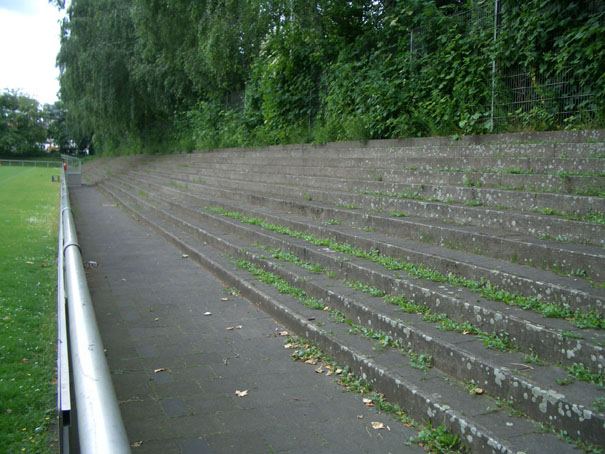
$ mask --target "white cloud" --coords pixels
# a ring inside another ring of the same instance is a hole
[[[43,104],[56,102],[59,88],[58,77],[59,72],[55,66],[56,56],[59,50],[60,12],[46,0],[0,0],[0,53],[0,90],[8,89],[19,90],[28,94]]]

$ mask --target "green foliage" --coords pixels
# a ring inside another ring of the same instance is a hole
[[[543,129],[557,127],[603,127],[605,82],[600,75],[605,73],[605,3],[553,2],[546,0],[502,1],[497,41],[493,32],[493,1],[437,2],[430,0],[349,1],[323,0],[302,1],[270,0],[200,2],[143,0],[71,0],[64,26],[58,62],[61,70],[61,95],[67,109],[66,122],[75,141],[93,140],[100,150],[131,152],[304,142],[318,142],[434,135],[454,135],[486,132],[492,128],[490,113],[493,88],[500,103],[514,103],[513,91],[505,82],[506,73],[524,72],[539,101],[512,113],[516,122],[502,128]],[[554,94],[547,81],[564,80],[581,96],[550,102]],[[496,84],[492,83],[492,62],[497,62]]]
[[[43,119],[44,114],[37,101],[17,92],[6,91],[0,94],[0,156],[11,157],[41,154],[42,150],[42,145],[46,138],[47,133]]]

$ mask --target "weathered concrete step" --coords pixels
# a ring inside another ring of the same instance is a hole
[[[443,170],[427,170],[359,168],[342,168],[318,166],[296,167],[270,164],[264,165],[229,163],[201,163],[197,165],[190,164],[181,161],[181,157],[174,158],[148,168],[170,168],[175,165],[180,170],[189,170],[193,172],[215,171],[238,172],[245,174],[250,173],[267,173],[283,175],[302,175],[310,177],[322,177],[351,178],[359,180],[374,181],[392,183],[446,185],[473,187],[492,187],[501,189],[512,188],[516,190],[526,190],[534,192],[555,192],[592,195],[605,193],[605,177],[560,175],[552,174],[542,174],[483,172],[477,172],[467,169]]]
[[[202,211],[197,204],[189,208],[173,201],[168,203],[170,212],[174,212],[176,216],[192,217],[206,225],[213,225],[223,231],[240,235],[247,238],[249,242],[257,241],[275,248],[279,248],[331,269],[334,274],[344,279],[352,279],[378,288],[390,294],[402,296],[411,301],[420,302],[435,312],[444,313],[458,322],[470,321],[482,330],[490,332],[494,330],[508,333],[512,341],[519,344],[524,352],[529,352],[533,349],[541,357],[571,365],[576,361],[582,361],[595,370],[603,370],[604,364],[602,348],[588,342],[584,339],[571,339],[560,334],[571,326],[563,320],[545,319],[537,314],[504,304],[491,301],[465,289],[414,278],[407,280],[369,261],[347,256],[344,262],[340,256],[324,248],[310,245],[301,240],[284,237],[254,226],[243,225],[238,222]],[[162,200],[152,195],[146,194],[153,199],[153,204],[162,204]],[[603,334],[595,332],[596,340],[603,341]],[[136,195],[135,188],[130,188],[131,197],[140,198]],[[122,181],[123,186],[131,186],[128,182]]]
[[[309,200],[344,207],[354,207],[368,211],[394,212],[427,219],[436,219],[449,223],[487,228],[504,233],[530,235],[537,238],[554,239],[561,241],[605,245],[605,225],[569,220],[556,216],[507,210],[502,210],[419,200],[389,196],[358,194],[334,191],[324,191],[320,189],[304,189],[283,185],[221,179],[211,180],[207,178],[203,181],[208,186],[237,190],[262,195],[278,195],[284,197]],[[600,272],[605,266],[605,254],[602,250],[583,247],[583,251],[588,259],[586,263],[592,267],[585,270],[590,276],[600,280]],[[154,178],[154,174],[148,174],[147,178]],[[582,249],[582,244],[573,246]],[[562,269],[576,269],[567,267]],[[175,175],[174,180],[179,180]]]
[[[176,176],[181,179],[197,182],[201,179],[215,185],[220,181],[229,180],[283,185],[332,191],[360,193],[391,194],[410,194],[426,200],[439,200],[443,202],[470,203],[494,207],[528,211],[553,210],[555,206],[558,213],[573,215],[584,215],[588,213],[605,213],[605,198],[573,195],[529,192],[517,190],[510,190],[442,184],[436,185],[429,183],[415,184],[360,180],[350,178],[318,177],[299,175],[286,175],[262,172],[258,173],[217,170],[182,168],[174,166],[154,169],[152,173],[166,177]]]
[[[423,415],[428,414],[432,419],[438,414],[435,409],[450,411],[453,406],[459,413],[459,415],[481,415],[484,411],[473,411],[473,407],[471,404],[477,400],[472,397],[469,399],[468,393],[459,387],[455,386],[451,388],[448,386],[446,391],[444,392],[442,383],[436,382],[441,389],[440,393],[431,392],[424,394],[427,387],[432,390],[437,390],[430,385],[435,384],[430,377],[422,376],[411,368],[401,364],[398,360],[400,356],[396,354],[389,355],[389,357],[383,356],[385,352],[381,355],[381,359],[389,359],[376,368],[372,367],[360,368],[360,375],[371,380],[379,391],[383,391],[389,398],[392,396],[399,401],[406,402],[403,407],[408,409],[414,400],[410,400],[410,397],[421,395],[424,401],[424,408],[414,409],[412,415],[417,414]],[[330,322],[328,329],[318,328],[319,336],[312,340],[319,341],[325,340],[326,335],[339,338],[330,349],[334,353],[346,351],[350,353],[351,345],[358,348],[362,348],[364,352],[362,362],[369,366],[368,362],[373,363],[376,353],[368,343],[358,337],[351,336],[346,333],[346,328],[341,324],[332,323],[330,319],[324,314],[324,311],[318,311],[311,312],[302,308],[294,302],[286,300],[289,299],[282,295],[278,297],[282,303],[289,302],[293,303],[293,313],[301,312],[300,320],[321,318],[318,324],[323,325]],[[416,383],[422,387],[412,386],[411,396],[408,392],[404,400],[398,399],[397,393],[391,394],[387,389],[394,389],[387,383],[383,384],[385,379],[390,381],[390,375],[388,372],[394,364],[400,364],[395,367],[403,367],[405,372],[401,377],[405,376],[408,380],[415,375],[418,379]],[[475,441],[475,438],[482,438],[476,431],[471,431],[475,437],[467,437],[466,440],[474,449],[488,449],[488,452],[493,452],[482,442]],[[581,427],[578,428],[579,434],[583,439],[591,439],[589,424],[584,423]],[[198,235],[199,240],[209,240],[211,236],[201,230],[203,229],[191,226]],[[433,376],[439,377],[445,382],[451,384],[449,379],[435,371],[428,372]],[[348,355],[346,363],[355,368],[358,364]],[[172,241],[183,244],[182,240],[177,239],[183,235],[177,235],[179,236],[171,235]],[[215,240],[224,244],[225,240],[223,235],[218,236],[213,236]],[[460,425],[464,434],[469,423],[466,421]],[[492,446],[501,445],[504,439],[499,439],[495,444],[492,442],[487,444]],[[304,337],[310,338],[308,325],[304,330]],[[441,401],[439,404],[433,405],[434,400],[445,400],[445,407]],[[595,418],[587,420],[597,426],[597,430],[600,429],[599,425],[594,423]],[[495,452],[511,452],[508,450],[502,450],[501,447]],[[429,408],[433,406],[433,411],[427,411],[427,403]],[[456,420],[449,415],[450,423]],[[187,251],[194,252],[194,248],[187,248]],[[477,427],[473,420],[470,426]],[[540,398],[540,394],[535,394],[534,398]],[[251,257],[249,253],[244,253],[247,258]],[[541,405],[547,406],[546,399]],[[194,257],[199,257],[199,253],[196,252]],[[312,313],[311,318],[306,313],[308,312]],[[543,394],[542,398],[551,397]],[[527,438],[524,436],[524,442],[527,443]],[[253,285],[252,288],[257,287],[257,285]],[[228,250],[233,250],[233,248],[228,248]],[[455,396],[455,400],[450,400]],[[565,448],[563,444],[560,448]],[[445,399],[441,396],[447,396]],[[510,421],[507,426],[510,427]],[[337,355],[336,359],[340,359]]]
[[[249,163],[253,163],[258,160],[311,159],[321,159],[329,155],[331,158],[402,159],[408,158],[453,157],[472,157],[517,158],[524,157],[558,159],[597,159],[605,157],[605,143],[512,144],[459,145],[455,143],[447,145],[419,145],[415,146],[401,145],[387,141],[364,145],[354,142],[334,143],[323,145],[297,145],[275,148],[230,149],[216,150],[194,153],[191,157],[191,161],[212,162],[224,161],[228,152],[229,159]]]
[[[210,194],[215,197],[231,199],[253,205],[270,207],[299,214],[303,216],[337,220],[345,224],[361,228],[367,228],[394,237],[443,246],[518,263],[548,269],[554,266],[559,270],[570,272],[577,269],[584,269],[587,262],[582,250],[593,251],[591,247],[541,240],[537,240],[519,235],[502,234],[493,230],[459,226],[441,222],[374,212],[370,214],[355,210],[337,208],[310,202],[262,195],[192,183],[186,183],[187,189],[193,193],[202,194]],[[165,179],[142,174],[137,174],[140,179],[161,184],[168,183]]]
[[[304,231],[340,242],[345,242],[369,251],[374,249],[384,255],[406,260],[438,271],[444,275],[450,273],[473,280],[487,280],[501,288],[520,295],[536,297],[570,307],[575,310],[602,312],[605,300],[605,292],[592,286],[585,280],[561,275],[472,254],[385,236],[375,232],[364,232],[356,228],[327,224],[332,218],[321,217],[317,223],[314,219],[302,218],[282,212],[273,211],[269,208],[257,209],[232,202],[226,204],[224,199],[209,198],[207,194],[193,195],[172,186],[167,187],[141,180],[142,184],[164,193],[169,197],[191,202],[203,206],[207,204],[238,212],[299,231]]]
[[[391,157],[381,158],[351,157],[332,157],[331,153],[321,154],[315,154],[303,157],[275,156],[270,155],[265,157],[263,153],[256,153],[250,158],[240,160],[234,155],[229,153],[213,152],[190,158],[193,162],[198,161],[197,166],[203,163],[211,164],[232,163],[251,164],[250,159],[257,166],[273,165],[277,164],[294,168],[299,167],[320,166],[340,168],[395,169],[403,170],[412,168],[428,170],[435,169],[471,169],[477,171],[488,169],[492,171],[508,171],[512,169],[526,173],[582,173],[587,172],[601,176],[605,175],[605,159],[593,158],[548,158],[526,157],[479,157],[475,156],[447,157],[434,156],[424,157]]]

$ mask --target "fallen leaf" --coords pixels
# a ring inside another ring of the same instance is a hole
[[[323,368],[324,367],[320,365],[319,367],[315,369],[316,374],[317,373],[322,374],[324,370]]]
[[[140,447],[143,443],[143,441],[138,441],[133,443],[132,442],[131,447],[137,448]]]
[[[221,298],[221,301],[229,301],[229,299],[227,298]]]
[[[323,311],[328,311],[329,309],[329,307],[328,306],[324,306]]]
[[[206,316],[210,316],[213,314],[210,312],[206,312],[202,315]]]
[[[40,265],[42,268],[46,268],[48,266],[44,263],[43,263]]]
[[[281,336],[287,336],[289,335],[288,331],[280,331],[279,334]]]
[[[343,369],[339,368],[337,368],[335,372],[338,376],[339,375],[343,372]]]
[[[159,318],[157,317],[153,320],[155,321],[159,321]]]
[[[180,257],[184,258],[188,258],[189,257],[188,254],[182,254],[182,256]]]
[[[384,423],[380,422],[371,422],[373,429],[377,430],[384,429],[385,427]]]
[[[477,395],[483,394],[484,390],[481,388],[477,387],[470,390],[471,395],[472,394]]]
[[[248,390],[244,390],[242,391],[236,390],[235,393],[238,397],[246,397],[248,394]]]
[[[367,398],[363,398],[362,400],[365,406],[370,407],[374,407],[374,403],[373,403],[372,399]]]
[[[34,263],[30,261],[26,261],[26,264],[30,264],[30,265]]]
[[[238,329],[242,329],[243,327],[243,325],[238,325],[234,328]]]
[[[461,333],[464,335],[470,334],[469,333],[469,331],[465,330]]]
[[[292,344],[290,343],[286,343],[288,344],[284,344],[284,348],[288,349],[292,348]]]
[[[327,376],[331,376],[333,373],[333,372],[330,368],[326,373]]]
[[[166,368],[157,368],[159,369],[154,369],[154,373],[157,373],[169,370]]]
[[[364,417],[364,415],[360,414],[362,415],[357,415],[357,419],[363,419]]]
[[[309,359],[304,362],[307,364],[316,365],[318,361],[318,360],[314,358],[310,359]]]
[[[225,329],[230,331],[231,330],[235,330],[233,329],[235,328],[230,326]]]
[[[25,358],[23,359],[22,360],[23,363],[28,363],[29,361],[29,359]]]

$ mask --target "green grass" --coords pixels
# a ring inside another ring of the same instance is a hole
[[[54,430],[51,425],[55,422],[56,410],[55,346],[56,332],[56,259],[59,194],[59,183],[51,183],[51,175],[57,174],[57,169],[2,167],[0,169],[0,256],[0,381],[0,444],[6,453],[28,452],[43,453],[57,453]]]

